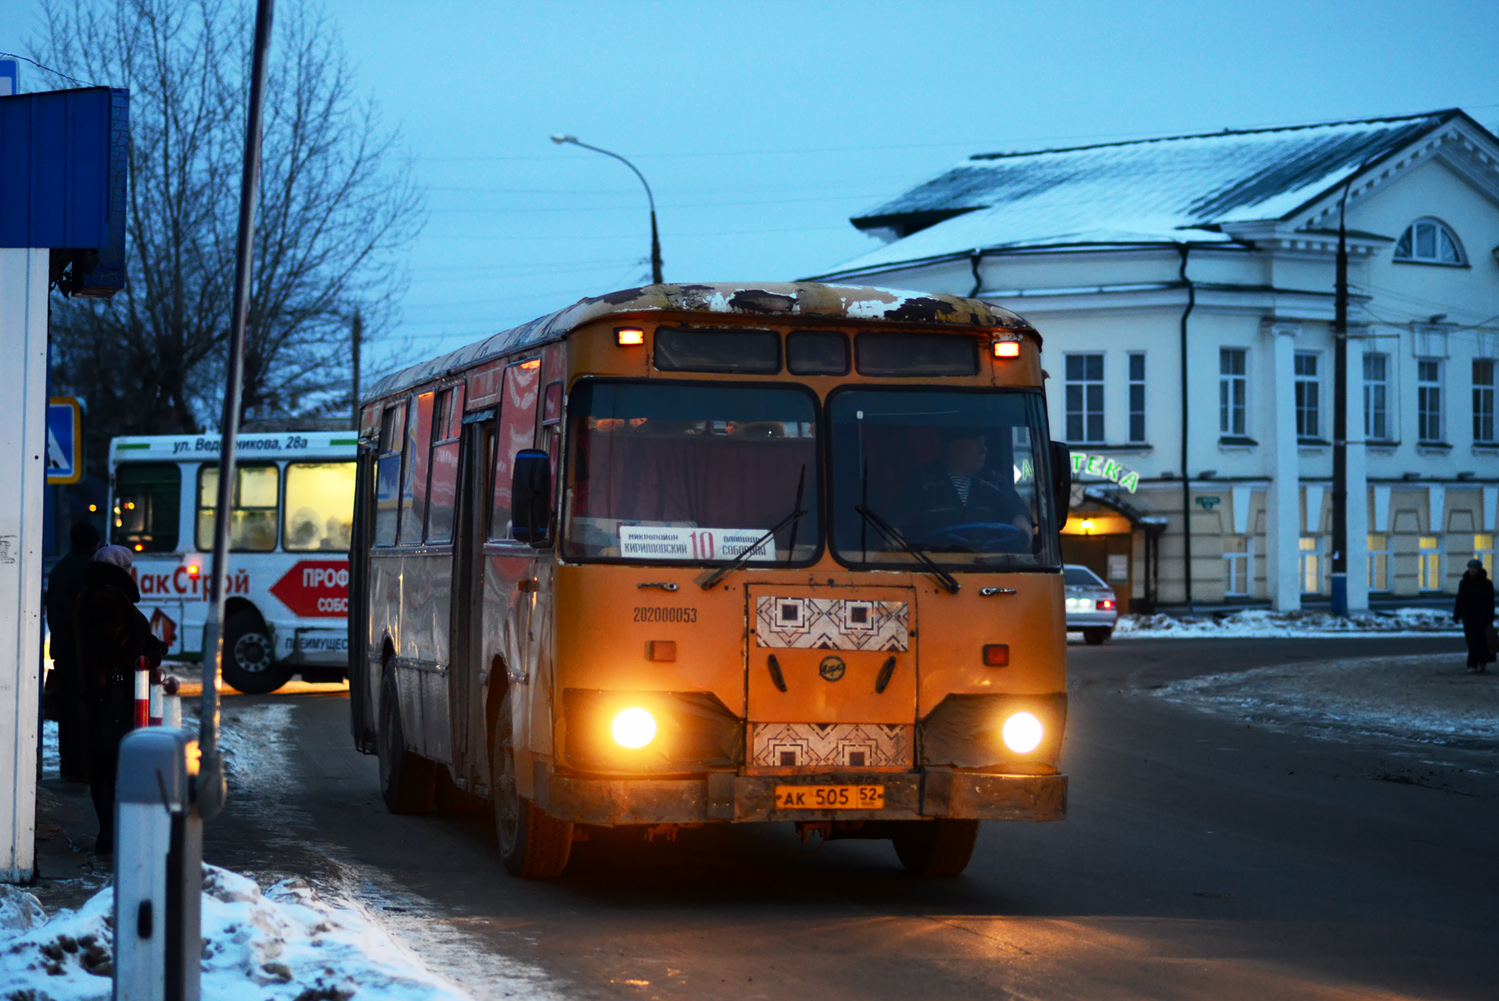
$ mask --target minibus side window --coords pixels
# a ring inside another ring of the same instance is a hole
[[[288,551],[347,552],[350,545],[356,472],[353,461],[288,463],[286,470],[283,548]]]
[[[534,447],[541,364],[538,359],[509,366],[505,371],[497,439],[494,485],[490,523],[490,539],[511,539],[511,499],[513,458],[519,450]]]
[[[181,469],[174,464],[132,464],[118,466],[115,473],[115,496],[111,539],[114,544],[125,546],[135,552],[174,552],[178,544],[181,501]]]
[[[432,450],[428,521],[426,541],[430,543],[444,543],[452,541],[464,394],[464,385],[458,385],[444,391],[439,398],[434,419],[434,443]]]
[[[236,465],[236,483],[232,492],[229,541],[231,552],[270,552],[276,549],[279,517],[280,472],[274,464]],[[197,515],[197,549],[210,552],[214,545],[219,469],[218,465],[204,465],[199,473]]]
[[[399,489],[405,422],[405,403],[399,403],[386,408],[382,419],[376,480],[376,514],[374,544],[378,546],[394,545],[397,538]]]
[[[427,480],[430,454],[434,393],[428,392],[415,397],[409,412],[407,430],[407,458],[401,498],[401,515],[399,542],[404,545],[422,543],[427,505],[428,484]]]

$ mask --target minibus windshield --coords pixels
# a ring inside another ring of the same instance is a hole
[[[679,383],[653,379],[649,382],[586,380],[574,388],[569,405],[571,479],[563,549],[568,557],[626,562],[727,563],[745,556],[745,566],[810,562],[820,547],[819,461],[816,399],[808,389],[791,386]]]
[[[1047,438],[1042,396],[1033,391],[899,389],[850,389],[833,393],[828,402],[833,518],[831,543],[835,556],[848,565],[925,565],[922,555],[938,566],[954,570],[1052,568],[1060,564],[1053,506],[1044,484]]]

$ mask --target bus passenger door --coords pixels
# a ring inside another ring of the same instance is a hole
[[[490,496],[494,429],[491,411],[469,417],[462,430],[454,543],[451,626],[450,707],[452,770],[455,779],[471,793],[487,772],[487,736],[480,678],[483,661],[483,585],[485,517]]]

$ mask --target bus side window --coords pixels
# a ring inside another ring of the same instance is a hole
[[[464,386],[460,384],[443,391],[439,399],[434,424],[428,521],[426,540],[430,543],[446,543],[452,540],[464,395]]]
[[[403,402],[386,408],[383,414],[379,444],[379,457],[377,463],[374,544],[378,546],[394,545],[397,539],[399,490],[404,438],[406,408]]]
[[[116,468],[113,519],[111,538],[114,544],[123,545],[135,552],[174,552],[178,546],[181,499],[181,470],[176,464],[123,464]]]
[[[333,461],[324,463],[294,462],[287,464],[285,476],[285,523],[283,527],[283,548],[288,551],[347,552],[350,545],[355,484],[355,463],[351,461]]]
[[[231,495],[229,541],[231,552],[270,552],[276,549],[280,506],[280,470],[273,464],[247,464],[236,466],[236,483]],[[200,468],[197,511],[197,549],[212,552],[214,542],[219,466],[206,464]]]
[[[505,370],[497,438],[490,530],[490,539],[511,539],[511,512],[512,467],[515,454],[520,450],[534,447],[536,434],[536,413],[539,393],[540,363],[538,359],[510,366]]]
[[[434,393],[427,392],[413,398],[407,425],[407,458],[401,498],[401,517],[399,540],[402,545],[422,543],[425,526]]]

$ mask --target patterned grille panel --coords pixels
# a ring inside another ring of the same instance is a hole
[[[759,597],[756,601],[756,641],[758,646],[768,648],[806,648],[852,650],[907,651],[909,642],[908,607],[907,602],[809,598]]]
[[[821,768],[906,767],[913,763],[914,726],[901,724],[781,723],[760,723],[751,725],[751,765],[758,767],[812,767]]]

